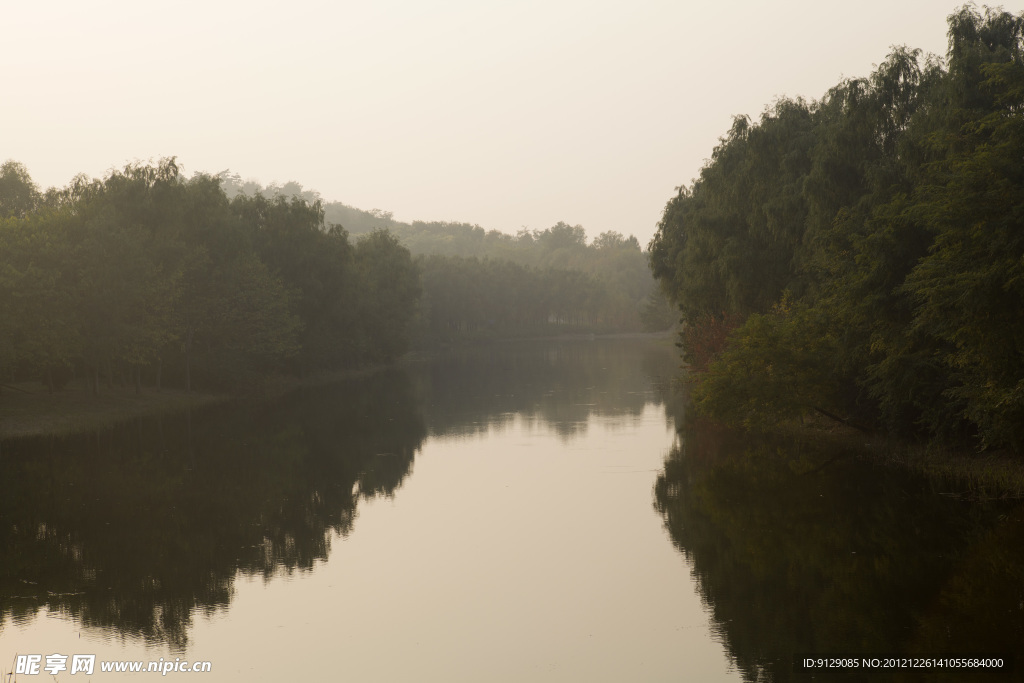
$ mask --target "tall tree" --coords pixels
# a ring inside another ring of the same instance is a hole
[[[25,166],[13,160],[9,160],[0,165],[0,218],[22,218],[36,209],[42,198],[38,188],[32,180]]]
[[[949,17],[948,68],[914,50],[897,47],[869,78],[845,80],[812,105],[770,109],[756,126],[739,117],[698,180],[670,200],[651,248],[653,272],[684,314],[691,354],[701,326],[710,329],[732,315],[748,320],[720,343],[721,359],[711,365],[697,398],[712,411],[746,423],[818,407],[896,432],[958,438],[975,435],[986,445],[1024,446],[1024,369],[1021,328],[1024,182],[1019,162],[1024,150],[1024,16],[966,6]]]

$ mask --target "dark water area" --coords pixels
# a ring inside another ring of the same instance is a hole
[[[801,671],[792,664],[796,654],[1019,654],[1024,648],[1024,512],[1015,502],[972,502],[949,495],[948,487],[873,465],[853,455],[732,433],[686,415],[685,388],[673,382],[678,363],[671,343],[643,339],[500,344],[449,353],[329,386],[306,388],[276,400],[243,402],[186,414],[134,421],[109,432],[0,443],[0,674],[14,673],[17,654],[96,653],[99,660],[206,660],[214,666],[204,679],[231,681],[331,678],[366,680],[768,680],[1024,680],[1021,671]],[[131,679],[133,674],[97,672],[91,680]],[[64,670],[56,680],[79,680]]]
[[[849,453],[821,453],[789,443],[772,443],[729,432],[705,422],[691,421],[669,456],[655,486],[655,497],[675,545],[685,555],[723,641],[746,680],[825,680],[853,676],[868,680],[1022,680],[1020,655],[1024,649],[1024,514],[1019,501],[977,503],[954,494],[949,483],[932,482],[886,467],[869,465]],[[1014,670],[997,673],[931,668],[925,671],[810,672],[794,668],[794,656],[832,654],[869,655],[931,656],[958,654],[993,654],[1018,662]]]
[[[393,493],[408,473],[415,453],[426,433],[406,374],[392,371],[375,375],[371,392],[359,383],[302,391],[301,395],[270,403],[221,407],[197,413],[139,420],[109,432],[62,439],[41,439],[4,443],[0,478],[4,483],[0,535],[4,559],[0,589],[0,615],[17,623],[33,616],[40,602],[89,626],[107,627],[127,636],[184,647],[194,611],[206,612],[228,606],[235,573],[266,575],[310,569],[329,554],[332,535],[349,533],[360,498]]]

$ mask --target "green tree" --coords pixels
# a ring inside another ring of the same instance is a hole
[[[67,277],[74,263],[73,251],[66,238],[66,216],[35,213],[26,218],[0,220],[0,340],[4,348],[0,360],[9,372],[20,368],[42,377],[52,391],[55,387],[53,373],[70,367],[79,352],[80,336],[75,324],[78,305],[78,293]]]
[[[1021,46],[1024,18],[991,13],[984,17],[959,12],[953,27],[956,74],[970,70],[980,80],[965,104],[983,105],[982,114],[939,143],[949,150],[945,159],[930,166],[907,211],[919,217],[934,238],[930,249],[908,276],[902,290],[914,301],[914,331],[933,341],[930,347],[949,378],[943,395],[959,415],[975,425],[984,445],[1010,444],[1018,450],[1024,449],[1024,290],[1024,173],[1019,160],[1024,157],[1024,59]],[[976,36],[970,50],[963,39],[963,33]]]
[[[0,165],[0,219],[9,217],[24,218],[38,207],[42,198],[38,188],[32,180],[25,166],[13,160],[9,160]]]
[[[950,16],[948,68],[912,49],[898,48],[866,79],[846,79],[813,104],[783,103],[766,112],[757,126],[739,116],[697,181],[670,200],[651,248],[651,268],[684,317],[684,354],[702,355],[695,344],[730,315],[747,320],[729,336],[698,390],[701,406],[717,415],[752,424],[818,407],[897,433],[949,438],[978,437],[984,446],[1024,446],[1024,366],[1021,362],[1021,232],[1022,178],[1019,161],[1024,151],[1024,16],[966,6]],[[779,305],[793,312],[780,316]]]
[[[418,269],[408,250],[401,246],[397,238],[387,231],[375,231],[357,241],[355,248],[355,268],[357,273],[359,310],[364,352],[372,360],[392,360],[406,351],[410,342],[412,321],[421,292]]]

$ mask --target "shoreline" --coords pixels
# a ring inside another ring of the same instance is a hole
[[[172,414],[228,401],[235,397],[226,393],[194,392],[165,388],[160,391],[145,387],[137,395],[133,387],[105,388],[95,397],[85,380],[73,380],[60,390],[50,393],[45,390],[21,389],[25,392],[12,401],[13,391],[5,386],[0,399],[0,441],[50,436],[57,437],[111,428],[117,424],[141,417]]]
[[[608,340],[674,340],[679,333],[674,329],[652,332],[567,333],[561,334],[530,336],[476,336],[468,335],[443,341],[439,340],[429,340],[414,347],[411,353],[430,353],[439,349],[456,348],[465,348],[493,344],[529,342],[558,342],[565,341],[570,342]]]
[[[523,338],[499,338],[483,340],[461,340],[457,343],[439,345],[432,348],[416,348],[389,364],[376,364],[344,370],[316,372],[301,378],[280,374],[261,377],[250,388],[221,392],[194,391],[188,394],[182,389],[143,387],[138,394],[133,387],[105,387],[94,397],[85,379],[73,379],[63,388],[51,393],[39,382],[22,382],[0,388],[0,441],[51,436],[56,437],[106,429],[136,418],[170,414],[232,401],[261,400],[285,395],[301,388],[328,384],[355,377],[370,375],[388,367],[398,366],[428,357],[443,348],[459,348],[491,343],[550,341],[574,342],[607,339],[638,339],[665,340],[673,338],[674,331],[592,334],[587,333]]]
[[[1024,500],[1024,461],[1007,450],[979,453],[949,444],[908,442],[877,434],[866,434],[855,429],[817,419],[813,419],[804,424],[794,421],[779,424],[771,433],[813,446],[847,452],[849,456],[884,467],[892,467],[923,476],[949,490],[937,494],[967,500]]]
[[[389,366],[373,365],[344,371],[320,372],[301,378],[279,375],[264,376],[255,388],[230,392],[186,392],[180,389],[143,387],[138,394],[133,387],[105,388],[94,397],[85,379],[73,380],[60,390],[51,393],[28,382],[17,385],[5,385],[0,394],[0,441],[44,437],[60,437],[106,429],[137,418],[173,414],[228,402],[270,398],[285,395],[300,388],[328,384],[349,378],[371,374]]]

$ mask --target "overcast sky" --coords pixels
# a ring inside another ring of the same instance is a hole
[[[945,55],[947,15],[963,3],[940,0],[862,0],[857,3],[819,0],[651,1],[548,0],[340,1],[179,0],[160,4],[137,0],[4,2],[0,30],[5,70],[0,111],[0,158],[22,161],[40,187],[63,186],[78,172],[98,177],[130,161],[176,156],[187,172],[231,170],[265,184],[293,180],[354,207],[392,211],[398,220],[458,220],[508,232],[549,227],[559,221],[583,225],[591,236],[610,229],[635,235],[646,245],[674,188],[691,182],[737,113],[755,117],[778,96],[819,98],[843,77],[865,76],[897,44]],[[1024,0],[1002,6],[1017,14]]]

